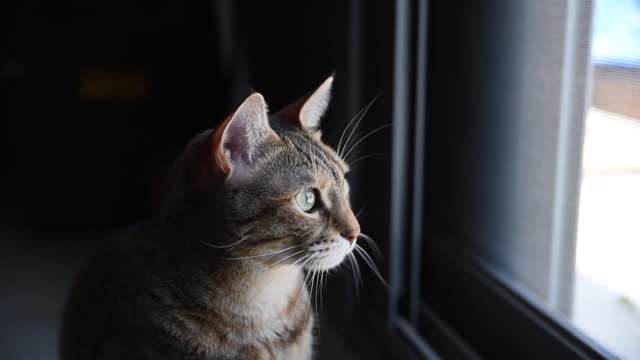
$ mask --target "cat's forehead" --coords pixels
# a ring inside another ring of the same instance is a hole
[[[306,187],[316,187],[322,190],[340,193],[345,192],[345,174],[348,169],[332,150],[327,148],[317,141],[310,142],[309,138],[290,134],[279,134],[284,143],[272,150],[271,155],[266,156],[264,162],[260,165],[249,183],[245,184],[245,190],[258,194],[263,194],[278,198],[286,198],[294,195]]]
[[[341,158],[337,154],[332,148],[305,130],[295,129],[282,130],[279,134],[281,137],[292,145],[291,151],[304,162],[310,162],[314,168],[329,171],[333,176],[334,180],[341,182],[345,175],[350,170],[348,164]]]

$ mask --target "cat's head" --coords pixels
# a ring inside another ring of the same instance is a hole
[[[222,193],[226,227],[236,236],[217,246],[234,258],[251,258],[273,264],[297,264],[312,270],[326,270],[339,265],[354,248],[360,233],[360,226],[352,210],[349,199],[349,185],[345,177],[349,170],[348,164],[321,140],[320,121],[326,110],[330,99],[333,77],[329,77],[313,92],[270,117],[262,94],[253,93],[216,129],[211,146],[215,171],[224,183]]]

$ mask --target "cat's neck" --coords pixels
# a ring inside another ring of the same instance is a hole
[[[301,266],[288,264],[268,265],[256,258],[240,259],[229,259],[223,249],[214,248],[194,239],[192,232],[187,232],[184,227],[174,228],[169,243],[182,244],[175,247],[176,251],[170,255],[178,266],[177,271],[172,277],[179,279],[189,279],[189,286],[193,295],[198,297],[195,302],[213,311],[251,318],[259,317],[264,318],[282,317],[283,313],[290,312],[291,303],[304,303],[306,294],[303,284],[304,274]]]
[[[292,300],[292,297],[296,297],[303,292],[303,273],[299,266],[291,265],[278,265],[272,268],[261,265],[253,278],[249,280],[248,285],[244,288],[245,292],[244,303],[240,303],[246,311],[265,314],[272,313],[276,316],[276,312],[281,313],[286,310]]]
[[[291,265],[278,265],[271,268],[257,261],[252,261],[242,264],[234,264],[231,271],[225,275],[224,284],[217,284],[216,290],[218,299],[217,305],[225,307],[227,311],[243,316],[280,317],[287,309],[292,301],[297,303],[297,298],[303,293],[303,272],[299,266]]]

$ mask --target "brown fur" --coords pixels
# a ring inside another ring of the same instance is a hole
[[[340,245],[346,250],[341,232],[359,230],[343,184],[346,165],[303,124],[297,127],[281,118],[271,119],[272,133],[268,142],[259,144],[249,171],[241,182],[233,183],[232,176],[239,166],[224,143],[226,130],[235,119],[230,116],[216,131],[209,130],[195,137],[176,162],[156,216],[147,223],[131,230],[122,239],[101,250],[80,277],[69,295],[61,336],[61,356],[63,360],[82,359],[307,359],[311,357],[313,313],[310,309],[309,294],[305,286],[303,267],[309,271],[325,271],[344,254],[323,255]],[[292,200],[298,192],[310,187],[317,187],[327,205],[307,214],[301,211]]]

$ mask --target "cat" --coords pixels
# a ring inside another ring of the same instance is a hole
[[[65,307],[60,346],[62,359],[312,359],[312,330],[314,319],[307,282],[309,276],[338,266],[354,250],[361,229],[349,202],[349,185],[344,175],[350,170],[345,161],[321,139],[320,121],[329,105],[333,80],[332,75],[313,92],[270,117],[262,94],[253,93],[218,127],[195,136],[175,162],[155,216],[146,223],[130,231],[124,240],[101,251],[81,274],[72,289]]]

